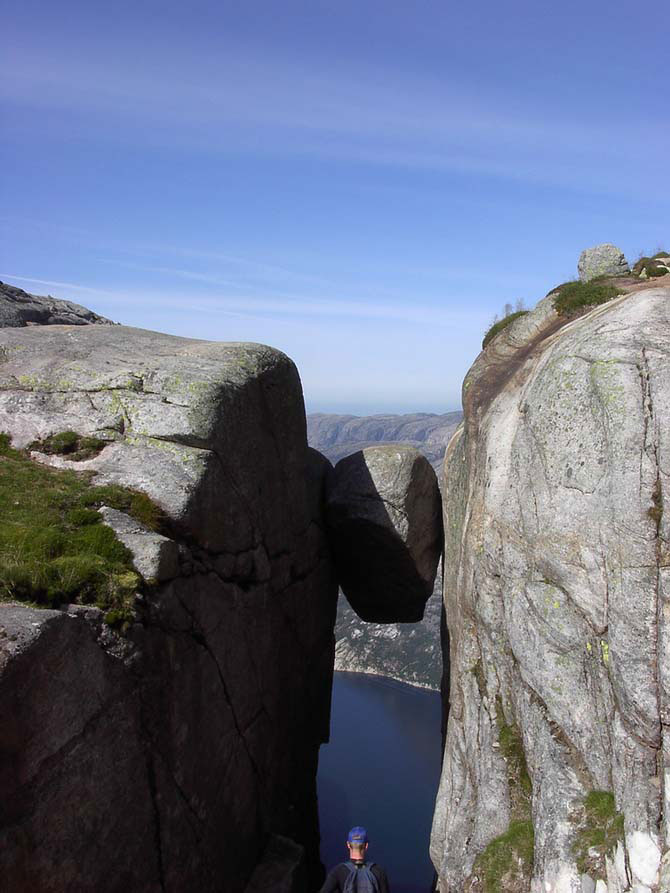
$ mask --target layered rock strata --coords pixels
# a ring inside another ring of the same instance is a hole
[[[428,460],[411,447],[397,446],[378,446],[369,448],[340,460],[328,480],[327,501],[327,522],[340,584],[350,604],[363,620],[377,622],[415,622],[422,619],[425,603],[431,595],[441,551],[441,498],[435,474]]]
[[[320,878],[315,782],[318,747],[328,736],[336,589],[321,517],[324,460],[307,449],[300,380],[292,362],[279,352],[260,345],[200,342],[115,326],[35,327],[0,330],[0,430],[9,432],[16,447],[65,429],[95,435],[108,443],[97,456],[81,463],[32,453],[36,460],[95,474],[95,483],[117,483],[144,491],[168,516],[169,536],[160,537],[113,509],[104,510],[105,520],[134,554],[136,566],[151,584],[136,601],[136,619],[124,636],[111,631],[96,608],[72,606],[57,610],[0,603],[0,872],[5,890],[243,891],[270,873],[281,889],[315,888]]]
[[[445,605],[450,638],[451,690],[448,730],[431,844],[441,891],[488,890],[523,890],[539,893],[653,891],[668,890],[670,790],[670,527],[664,507],[670,476],[670,287],[653,287],[626,294],[566,324],[555,315],[549,298],[501,333],[475,363],[463,384],[465,423],[450,442],[445,461]]]

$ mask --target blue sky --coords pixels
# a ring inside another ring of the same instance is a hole
[[[308,411],[443,411],[460,407],[460,383],[493,316],[506,301],[532,304],[558,282],[573,278],[580,249],[604,241],[616,242],[629,257],[670,245],[670,220],[667,38],[670,22],[667,2],[434,2],[289,0],[229,2],[39,2],[6,0],[3,27],[0,278],[32,291],[75,300],[124,323],[193,337],[266,342],[287,352],[300,368]]]

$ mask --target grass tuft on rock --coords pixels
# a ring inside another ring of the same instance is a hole
[[[493,338],[515,320],[528,313],[529,311],[525,310],[521,310],[516,312],[509,314],[496,322],[490,327],[486,333],[482,342],[482,349],[486,348]]]
[[[528,770],[520,731],[517,726],[506,721],[501,700],[499,696],[496,701],[498,721],[498,743],[506,765],[511,814],[511,821],[506,831],[491,841],[475,861],[469,887],[473,890],[481,890],[485,893],[525,893],[529,888],[533,870],[534,850],[534,832],[531,814],[532,784]]]
[[[592,790],[585,797],[582,804],[573,816],[577,829],[573,850],[578,870],[596,879],[606,880],[606,857],[612,854],[618,842],[624,839],[624,815],[616,810],[614,794],[608,791]]]
[[[528,890],[533,869],[534,849],[534,833],[532,821],[513,821],[506,832],[490,842],[484,851],[478,856],[473,870],[479,879],[483,893],[521,893]]]
[[[166,519],[164,514],[158,506],[144,493],[117,485],[91,486],[83,496],[81,502],[81,506],[100,506],[104,505],[126,513],[150,529],[159,532],[164,531],[166,524]]]
[[[606,278],[598,278],[587,282],[573,281],[558,286],[550,293],[555,295],[553,302],[554,308],[559,315],[568,316],[576,315],[585,308],[603,304],[618,296],[619,290],[614,286],[607,283]]]
[[[93,487],[89,476],[45,466],[31,459],[27,452],[13,449],[8,435],[0,432],[0,599],[24,601],[42,606],[57,607],[64,603],[92,604],[105,611],[105,618],[109,624],[124,627],[132,619],[134,595],[142,585],[141,577],[134,570],[131,554],[92,507],[106,504],[132,513],[140,520],[160,524],[161,513],[145,495],[119,487]]]
[[[50,435],[42,440],[35,441],[29,445],[29,449],[49,455],[61,455],[72,461],[83,461],[95,457],[108,443],[96,437],[81,435],[70,429]]]

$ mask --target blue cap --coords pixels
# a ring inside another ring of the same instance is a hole
[[[355,826],[350,830],[347,838],[347,842],[353,844],[362,845],[368,842],[368,838],[366,828],[359,826]]]

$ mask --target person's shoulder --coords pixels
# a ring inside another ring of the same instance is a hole
[[[386,871],[382,866],[377,863],[373,863],[372,868],[372,872],[376,874],[381,878],[382,877],[386,878]]]

